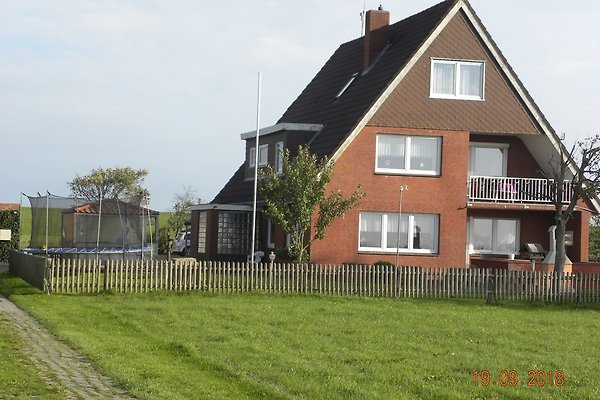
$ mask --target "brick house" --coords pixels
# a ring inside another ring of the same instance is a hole
[[[522,84],[469,4],[466,0],[447,0],[394,24],[389,25],[389,13],[381,9],[367,12],[364,36],[341,45],[275,125],[260,130],[258,168],[269,164],[281,167],[279,149],[308,145],[313,153],[335,159],[334,174],[328,188],[350,194],[360,183],[367,195],[359,205],[334,222],[324,240],[314,242],[310,248],[311,260],[321,263],[373,263],[380,260],[427,267],[465,267],[474,258],[491,255],[509,258],[525,243],[539,243],[549,249],[548,228],[553,225],[553,207],[541,195],[549,187],[540,174],[552,159],[559,159],[562,143]],[[192,207],[192,256],[208,260],[245,260],[250,246],[255,146],[255,131],[240,135],[246,142],[246,159],[210,204]],[[574,236],[566,254],[575,262],[587,262],[590,216],[599,210],[597,199],[582,200],[567,228]],[[257,249],[266,253],[286,245],[286,235],[259,213]]]

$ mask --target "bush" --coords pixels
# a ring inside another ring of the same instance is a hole
[[[393,266],[394,264],[388,261],[382,260],[378,260],[380,261],[377,261],[372,265],[377,266]]]
[[[159,230],[158,249],[158,253],[161,254],[167,254],[169,247],[171,242],[170,241],[171,239],[169,229],[168,227],[161,227]]]
[[[19,224],[20,218],[20,212],[15,210],[4,210],[0,212],[0,229],[10,229],[12,233],[11,240],[9,241],[0,241],[0,262],[8,262],[9,250],[16,250],[19,248],[20,234],[20,228]]]

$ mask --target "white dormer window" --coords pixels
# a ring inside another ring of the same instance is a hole
[[[263,167],[267,165],[268,163],[268,144],[264,144],[266,145],[260,145],[259,147],[258,162],[259,167]],[[257,148],[254,147],[250,148],[249,157],[249,164],[250,168],[255,166],[256,154],[256,149]]]
[[[284,142],[277,142],[275,146],[275,167],[276,171],[279,175],[283,173],[283,160]]]
[[[480,61],[465,61],[438,59],[432,59],[431,70],[430,97],[435,98],[473,100],[484,100],[485,64]]]

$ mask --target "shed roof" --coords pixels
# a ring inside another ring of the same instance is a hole
[[[152,210],[141,206],[137,204],[131,203],[116,199],[107,199],[102,202],[102,215],[148,215],[155,216],[159,215],[159,211]],[[63,211],[63,213],[85,214],[98,215],[100,212],[100,201],[88,203]]]

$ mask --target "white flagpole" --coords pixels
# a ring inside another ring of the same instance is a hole
[[[253,204],[252,234],[250,253],[250,259],[253,264],[255,260],[254,255],[255,250],[256,230],[257,199],[257,186],[258,174],[259,152],[259,140],[260,118],[260,111],[261,89],[261,72],[259,72],[258,75],[257,103],[256,130],[255,157],[254,170],[254,181]]]
[[[99,248],[100,230],[101,226],[102,206],[102,202],[103,194],[101,189],[100,194],[99,202],[98,223],[97,235],[96,248],[96,263],[98,263],[99,257]]]

